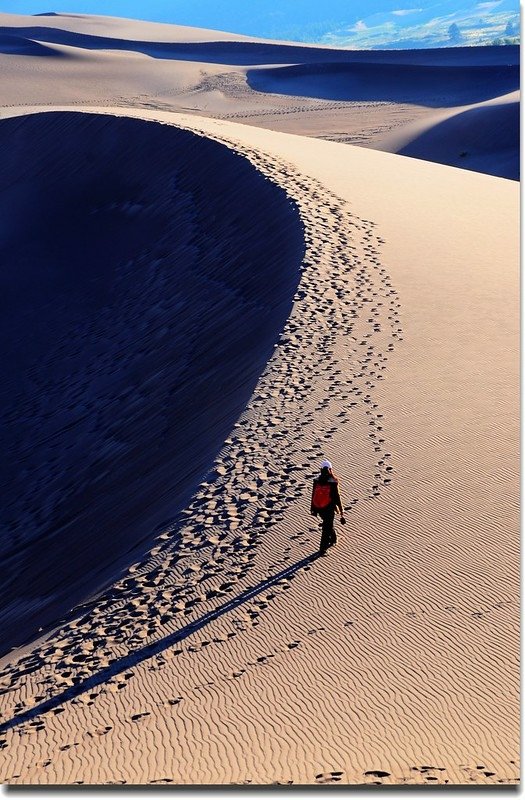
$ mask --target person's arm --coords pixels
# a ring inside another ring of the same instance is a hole
[[[344,517],[344,511],[340,495],[339,486],[337,482],[334,487],[335,491],[335,502],[336,508],[339,512],[341,517]]]
[[[316,516],[317,516],[317,512],[313,504],[313,498],[315,487],[315,481],[314,481],[312,486],[311,499],[311,515]]]

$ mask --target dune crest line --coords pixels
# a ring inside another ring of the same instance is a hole
[[[374,232],[374,223],[351,214],[347,203],[328,193],[315,181],[265,154],[227,142],[270,180],[280,184],[299,209],[305,229],[306,251],[293,309],[251,399],[225,443],[211,471],[177,521],[163,530],[145,562],[134,564],[126,576],[93,602],[77,611],[77,615],[26,656],[5,665],[0,676],[4,691],[2,719],[11,716],[23,696],[48,698],[61,687],[73,686],[138,647],[175,631],[186,617],[189,621],[225,597],[245,590],[247,578],[256,570],[258,545],[267,530],[281,522],[290,502],[308,494],[308,476],[336,433],[338,424],[352,425],[368,455],[368,464],[362,468],[363,480],[355,485],[348,505],[378,497],[391,481],[391,457],[382,434],[382,419],[372,395],[377,382],[383,380],[387,359],[401,335],[398,298],[380,258],[381,238]],[[345,361],[338,360],[336,343],[345,341]],[[256,621],[261,611],[254,608],[252,620]]]

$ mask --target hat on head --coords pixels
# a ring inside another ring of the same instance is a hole
[[[332,469],[332,463],[328,460],[324,460],[321,464],[321,469],[325,468]]]

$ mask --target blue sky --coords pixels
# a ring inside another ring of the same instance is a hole
[[[51,5],[58,0],[3,0],[1,12],[31,14],[53,11],[113,15],[210,28],[270,38],[329,43],[341,46],[371,47],[390,46],[427,46],[459,43],[450,40],[449,29],[454,22],[458,25],[462,42],[470,44],[482,43],[504,34],[510,21],[517,33],[519,13],[519,0],[411,0],[289,0],[150,0],[146,3],[135,0],[59,0],[60,5]]]

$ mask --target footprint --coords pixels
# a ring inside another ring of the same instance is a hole
[[[314,777],[317,784],[323,784],[337,782],[341,781],[343,775],[343,771],[333,771],[325,773],[320,773]]]
[[[103,736],[107,734],[111,729],[112,731],[112,726],[104,726],[106,727],[101,727],[96,729],[92,731],[88,731],[86,732],[88,736],[92,737],[99,736]]]
[[[140,712],[142,713],[137,713],[133,715],[132,714],[131,721],[137,721],[145,717],[150,715],[150,712]]]
[[[267,663],[268,659],[275,657],[275,655],[274,654],[271,654],[263,656],[257,658],[255,662],[262,664]]]

